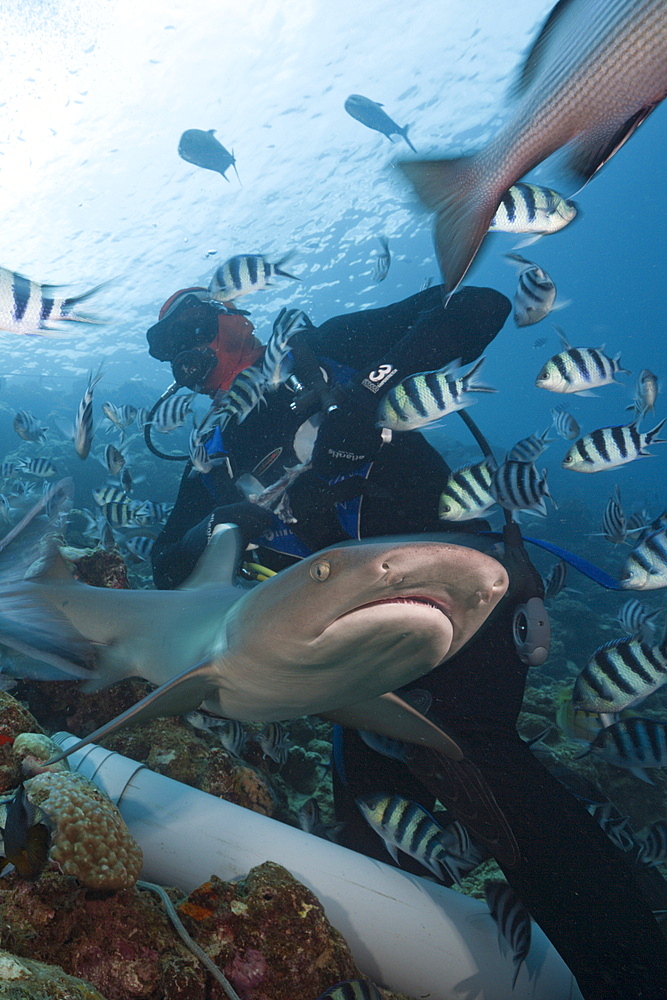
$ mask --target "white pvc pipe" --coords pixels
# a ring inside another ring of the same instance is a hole
[[[431,1000],[460,1000],[461,996],[473,996],[478,1000],[583,1000],[573,976],[541,930],[533,923],[532,949],[512,991],[513,962],[509,948],[500,949],[496,929],[485,905],[474,899],[152,772],[141,764],[92,744],[69,757],[71,767],[90,778],[114,800],[144,855],[143,878],[190,892],[214,874],[224,880],[237,879],[268,859],[282,865],[313,892],[324,906],[329,921],[343,934],[361,971],[373,980],[396,991]],[[65,749],[77,740],[71,734],[59,733],[53,738]]]

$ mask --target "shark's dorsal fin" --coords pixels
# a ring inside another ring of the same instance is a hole
[[[454,740],[441,729],[396,694],[390,692],[379,697],[350,706],[319,714],[331,721],[350,728],[366,730],[406,742],[430,747],[450,758],[460,760],[463,756],[463,752]]]
[[[196,589],[206,587],[233,585],[242,552],[242,542],[240,530],[233,524],[227,523],[216,526],[210,539],[193,572],[178,589]]]
[[[151,692],[134,705],[63,752],[51,759],[48,763],[54,763],[89,744],[98,741],[122,728],[159,717],[181,714],[195,709],[211,694],[216,690],[217,672],[213,671],[209,660],[205,660],[186,670]]]

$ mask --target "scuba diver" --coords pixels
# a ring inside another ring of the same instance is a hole
[[[426,535],[451,531],[451,543],[483,548],[506,565],[511,587],[483,627],[458,654],[412,685],[429,694],[428,717],[455,739],[464,752],[464,761],[450,761],[428,748],[413,747],[403,760],[392,759],[367,745],[356,731],[335,727],[333,768],[336,819],[346,823],[339,843],[388,862],[383,845],[362,816],[355,798],[372,793],[398,794],[431,808],[437,799],[497,861],[512,888],[570,967],[586,1000],[667,1000],[667,944],[627,859],[576,797],[544,767],[515,730],[529,665],[543,663],[548,645],[548,620],[541,603],[543,584],[525,551],[519,529],[509,518],[502,536],[483,535],[489,524],[472,520],[456,526],[437,520],[438,501],[449,471],[444,459],[414,430],[395,435],[389,444],[375,424],[378,398],[408,375],[440,368],[453,361],[473,362],[502,329],[511,307],[506,297],[491,289],[465,286],[443,306],[442,289],[436,285],[391,306],[331,318],[316,328],[307,322],[291,342],[292,376],[255,409],[211,432],[205,448],[216,464],[206,473],[193,476],[188,462],[174,508],[152,551],[155,586],[175,588],[189,576],[217,523],[237,523],[246,545],[257,546],[251,560],[274,571],[326,546],[354,539],[401,534]],[[210,302],[205,289],[193,288],[172,295],[147,335],[152,356],[171,363],[176,383],[211,395],[228,389],[237,374],[260,359],[264,350],[245,314]],[[273,511],[246,499],[281,483]]]

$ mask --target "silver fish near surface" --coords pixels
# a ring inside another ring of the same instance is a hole
[[[216,269],[209,285],[209,289],[212,299],[219,301],[231,301],[242,296],[272,286],[271,278],[282,277],[299,280],[296,276],[284,270],[283,266],[293,255],[292,251],[276,262],[269,262],[265,256],[257,254],[237,255],[227,260]]]
[[[630,553],[624,567],[620,585],[625,589],[642,590],[662,589],[667,586],[667,530],[663,528],[650,534],[637,545]]]
[[[553,439],[548,437],[550,426],[541,434],[535,434],[521,440],[514,445],[510,450],[507,456],[508,460],[512,461],[527,462],[531,462],[542,455],[548,445]]]
[[[517,254],[513,253],[505,255],[510,261],[519,264],[520,270],[517,290],[514,299],[514,322],[519,327],[533,325],[544,319],[554,308],[557,293],[555,284],[546,272],[536,264],[527,260]]]
[[[650,718],[631,717],[616,722],[602,730],[586,750],[581,753],[579,757],[590,755],[612,765],[630,770],[635,776],[649,784],[654,783],[646,773],[645,768],[667,767],[667,724]]]
[[[215,137],[215,129],[204,130],[196,129],[189,129],[183,132],[179,140],[178,153],[181,158],[199,167],[220,173],[227,181],[226,172],[232,165],[240,182],[233,148],[231,154]]]
[[[476,392],[490,393],[498,390],[479,382],[479,374],[486,358],[481,357],[465,375],[457,376],[458,363],[451,364],[442,369],[409,376],[385,394],[378,406],[376,426],[388,428],[397,432],[418,429],[449,414],[472,405],[476,401],[469,393]]]
[[[368,127],[383,134],[393,142],[392,136],[396,134],[402,137],[413,152],[417,152],[408,137],[408,126],[401,127],[389,117],[383,109],[382,104],[357,94],[352,94],[345,100],[344,107],[347,113],[356,120]]]
[[[585,183],[624,143],[667,94],[667,6],[663,0],[561,0],[552,9],[525,60],[514,93],[514,106],[508,120],[486,146],[474,154],[456,158],[402,162],[400,166],[427,208],[436,213],[435,240],[437,258],[449,293],[454,291],[472,263],[503,196],[514,183],[557,150],[567,146],[567,166]]]
[[[74,429],[74,441],[75,449],[80,458],[85,460],[89,455],[93,437],[93,417],[92,408],[94,388],[102,377],[102,373],[99,369],[95,375],[89,373],[88,384],[79,406],[75,420]]]
[[[512,888],[507,883],[488,879],[484,885],[485,898],[491,914],[497,926],[499,936],[505,939],[512,950],[515,969],[511,988],[514,989],[521,966],[527,957],[531,947],[531,916]]]
[[[666,420],[663,420],[651,430],[643,433],[638,430],[638,419],[631,424],[597,429],[581,438],[569,449],[561,464],[563,468],[583,473],[594,473],[613,469],[641,458],[652,457],[651,453],[646,450],[651,444],[667,443],[667,439],[661,439],[657,436]]]
[[[545,500],[547,496],[555,504],[548,489],[546,469],[540,476],[533,463],[505,460],[494,473],[493,487],[497,501],[504,508],[511,511],[531,511],[546,517],[547,511]]]
[[[554,428],[559,435],[567,440],[574,440],[580,434],[580,426],[574,417],[562,406],[559,406],[551,408],[551,414]]]
[[[656,375],[648,369],[642,369],[638,376],[635,398],[633,403],[625,409],[636,411],[635,412],[639,417],[649,411],[653,411],[658,393],[658,379]]]
[[[391,262],[391,254],[389,248],[388,240],[383,235],[378,238],[382,248],[382,252],[377,255],[375,262],[372,278],[374,282],[379,283],[385,280],[388,274]]]
[[[41,426],[38,420],[29,412],[25,410],[19,410],[16,415],[13,422],[13,429],[22,440],[31,441],[37,443],[44,443],[45,439],[45,434],[48,429],[46,426]]]
[[[600,348],[574,348],[569,345],[563,331],[559,331],[564,350],[550,359],[541,369],[534,384],[551,392],[589,394],[591,390],[617,381],[615,377],[618,373],[631,374],[620,366],[620,353],[613,359],[604,354],[604,346]]]
[[[493,459],[486,459],[479,463],[463,467],[450,474],[439,500],[438,516],[440,520],[453,521],[464,521],[480,517],[496,503],[493,479],[497,466]]]
[[[568,225],[577,216],[577,207],[572,200],[564,198],[554,190],[534,184],[519,182],[511,187],[504,193],[496,212],[489,225],[489,232],[528,233],[535,234],[535,238],[556,232]]]
[[[572,697],[573,708],[598,713],[617,713],[639,704],[667,681],[667,659],[659,647],[653,647],[638,638],[625,637],[605,643],[595,651],[575,681]]]
[[[99,285],[85,293],[76,296],[62,297],[56,294],[62,286],[43,284],[29,279],[13,271],[0,267],[0,330],[23,335],[47,335],[51,333],[63,333],[65,321],[92,324],[104,323],[101,319],[75,311],[77,305],[99,292],[104,285]]]

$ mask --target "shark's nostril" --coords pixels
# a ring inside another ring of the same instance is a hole
[[[388,562],[383,562],[381,567],[384,571],[388,571],[390,567]]]

